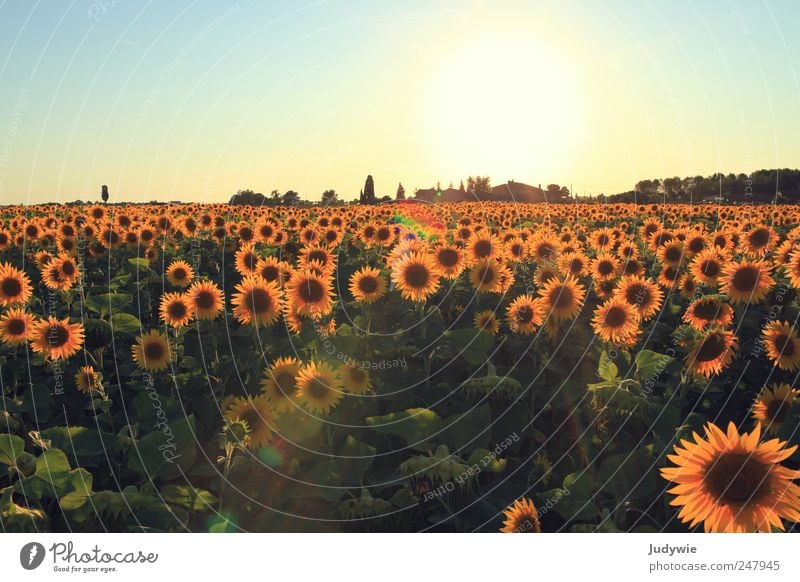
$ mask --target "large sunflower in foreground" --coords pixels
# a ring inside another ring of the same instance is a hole
[[[225,419],[229,424],[239,420],[246,422],[249,430],[247,443],[250,448],[259,448],[269,443],[273,432],[272,428],[274,424],[271,403],[265,394],[254,397],[235,397],[228,404],[224,414]]]
[[[564,280],[554,279],[547,282],[539,292],[540,298],[539,302],[544,312],[555,321],[569,320],[577,316],[583,304],[585,293],[585,289],[574,276],[568,274]]]
[[[685,364],[689,370],[707,377],[720,374],[729,364],[734,357],[738,342],[737,338],[732,331],[716,327],[711,327],[696,342],[686,357]]]
[[[343,396],[342,383],[336,372],[329,364],[322,362],[311,362],[301,369],[297,378],[297,390],[296,395],[303,403],[308,410],[314,413],[328,414],[332,408],[336,406]]]
[[[613,297],[595,309],[592,323],[594,331],[605,341],[618,345],[628,344],[639,332],[639,315],[634,307],[622,299]]]
[[[16,308],[10,310],[0,318],[0,341],[9,345],[14,346],[26,343],[35,327],[36,319],[32,314],[26,313],[22,308]]]
[[[198,320],[213,320],[221,313],[224,308],[224,295],[214,282],[208,281],[197,281],[189,287],[186,293],[186,297],[195,315]]]
[[[289,411],[296,406],[292,401],[297,388],[296,379],[302,367],[300,360],[294,357],[278,357],[265,371],[265,376],[261,383],[263,393],[268,397],[275,412],[280,413]]]
[[[784,423],[787,413],[794,403],[800,401],[800,391],[794,389],[787,384],[783,383],[770,388],[765,386],[756,399],[753,406],[753,417],[764,429],[766,433],[776,434]]]
[[[136,338],[136,342],[132,347],[132,358],[139,368],[149,371],[156,371],[165,369],[168,365],[171,358],[171,354],[167,337],[158,330],[151,330],[151,331]]]
[[[681,507],[678,517],[691,528],[703,522],[705,532],[769,532],[774,528],[784,530],[782,518],[793,522],[800,520],[800,488],[793,481],[800,477],[800,472],[789,469],[779,464],[794,453],[798,446],[786,447],[786,442],[775,439],[760,443],[761,429],[759,424],[751,433],[740,434],[732,422],[725,432],[711,422],[705,426],[705,437],[693,433],[694,442],[684,439],[675,448],[675,454],[666,456],[675,466],[661,468],[661,476],[676,485],[667,491],[676,496],[669,504]]]
[[[740,263],[730,263],[725,265],[720,280],[720,290],[729,296],[732,303],[758,302],[766,296],[776,281],[771,276],[771,267],[766,261],[744,261]]]
[[[438,268],[432,258],[425,254],[414,252],[406,255],[396,261],[393,265],[391,278],[400,290],[403,298],[414,301],[424,301],[439,289],[439,273]]]
[[[640,276],[626,276],[621,279],[614,293],[616,297],[620,298],[636,309],[640,318],[644,321],[648,320],[658,311],[663,301],[663,292],[657,285],[648,279]]]
[[[42,320],[36,324],[30,336],[31,346],[33,351],[53,360],[67,359],[78,351],[84,343],[84,329],[81,323],[69,324],[69,317],[59,321],[56,317],[49,316],[47,320]]]
[[[505,518],[504,525],[499,531],[503,533],[541,533],[541,526],[537,510],[531,500],[525,497],[515,500],[513,504],[506,508],[503,512]]]
[[[365,267],[351,275],[349,285],[349,289],[355,300],[364,303],[371,303],[382,297],[385,294],[387,286],[386,281],[381,275],[379,270],[375,268]]]
[[[495,313],[493,310],[484,310],[479,312],[474,316],[473,323],[476,330],[485,332],[494,336],[499,332],[500,326]]]
[[[330,313],[333,309],[331,281],[329,277],[315,273],[310,269],[303,269],[292,274],[287,286],[287,300],[297,314],[304,315],[317,319]]]
[[[29,278],[26,274],[9,263],[0,263],[0,305],[6,306],[26,303],[30,297],[31,293],[31,287]]]
[[[181,293],[168,292],[163,295],[161,299],[159,311],[162,321],[173,327],[178,328],[186,326],[193,318],[195,313],[185,295]]]
[[[542,323],[544,318],[539,302],[528,294],[517,297],[508,307],[506,312],[508,325],[512,332],[527,335],[533,334]]]
[[[728,304],[723,302],[719,296],[715,295],[708,295],[700,297],[692,302],[687,308],[682,317],[683,321],[687,323],[696,329],[701,331],[709,326],[716,325],[722,327],[726,327],[732,323],[733,319],[733,310]]]
[[[357,395],[363,395],[369,393],[372,389],[372,381],[368,373],[364,368],[350,364],[345,364],[339,368],[339,377],[341,378],[345,391]]]
[[[251,276],[246,278],[235,287],[236,291],[232,296],[231,303],[234,307],[233,313],[237,320],[244,324],[250,324],[254,326],[269,326],[277,319],[281,312],[281,299],[280,290],[275,282],[267,282],[257,276]]]
[[[772,321],[764,327],[763,334],[763,341],[769,359],[773,361],[775,365],[784,370],[794,371],[800,368],[800,340],[794,328],[789,322]]]

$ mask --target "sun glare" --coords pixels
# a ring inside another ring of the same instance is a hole
[[[432,156],[438,166],[455,174],[486,173],[497,179],[535,179],[551,175],[567,165],[576,145],[581,141],[584,131],[583,110],[578,79],[570,62],[556,50],[531,38],[511,38],[499,35],[485,35],[464,45],[446,57],[434,74],[429,84],[423,114]]]

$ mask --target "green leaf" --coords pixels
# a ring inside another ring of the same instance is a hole
[[[128,335],[132,336],[138,334],[142,331],[142,323],[134,316],[127,313],[115,313],[111,315],[110,322],[111,330],[114,335]]]
[[[166,484],[159,492],[164,500],[170,504],[179,505],[193,511],[206,511],[212,508],[217,502],[217,498],[207,490],[186,486],[182,486],[171,484]]]
[[[116,435],[81,426],[74,426],[70,427],[63,426],[59,427],[51,427],[40,432],[41,439],[50,441],[53,447],[66,451],[72,465],[85,465],[94,466],[103,461],[104,453],[117,445],[118,439]]]
[[[659,486],[657,476],[653,468],[654,459],[651,445],[634,449],[630,454],[614,455],[605,460],[600,467],[598,475],[598,480],[603,490],[615,496],[618,500],[646,498]]]
[[[11,435],[3,432],[0,436],[0,463],[10,466],[15,466],[17,458],[24,452],[24,443],[23,439],[15,435]]]
[[[150,266],[149,261],[145,258],[129,258],[128,263],[134,266],[139,270],[149,270]]]
[[[593,485],[589,476],[585,473],[571,473],[565,477],[562,488],[556,488],[542,493],[537,496],[539,501],[538,508],[540,512],[554,511],[567,520],[590,520],[599,515],[599,511],[592,501],[592,493]]]
[[[598,367],[598,375],[604,380],[608,382],[613,382],[618,379],[619,374],[617,365],[614,362],[609,355],[607,351],[604,350],[600,356]]]
[[[365,423],[379,433],[400,436],[408,446],[419,446],[427,442],[432,436],[443,428],[442,419],[434,412],[428,409],[420,408],[412,408],[402,412],[391,413],[386,415],[369,417],[365,418]]]
[[[368,445],[349,435],[340,449],[337,454],[339,457],[339,471],[341,478],[343,484],[361,485],[363,482],[363,475],[367,469],[372,463],[376,453],[376,448]]]
[[[635,361],[640,382],[643,384],[655,376],[659,374],[673,361],[672,357],[648,350],[640,350],[636,356]]]
[[[488,404],[473,408],[464,414],[455,414],[445,419],[443,432],[436,437],[436,441],[447,445],[451,451],[459,451],[467,446],[474,447],[482,447],[488,445],[491,435],[491,412]]]
[[[480,365],[486,362],[488,352],[494,343],[493,337],[485,332],[468,329],[460,329],[446,332],[442,335],[450,344],[457,354],[470,364],[475,366]]]
[[[193,415],[175,421],[156,429],[136,441],[134,447],[129,453],[128,467],[139,474],[153,478],[161,477],[165,479],[175,478],[190,468],[196,457],[195,434],[195,424]]]
[[[117,313],[132,302],[133,296],[130,294],[107,293],[94,296],[87,296],[84,303],[85,307],[90,311],[104,315],[112,313]]]

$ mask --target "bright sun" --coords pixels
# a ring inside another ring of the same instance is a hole
[[[509,38],[499,35],[484,35],[463,46],[443,62],[430,82],[424,113],[424,122],[430,133],[428,142],[433,148],[432,155],[437,163],[453,175],[487,173],[495,179],[540,180],[566,170],[572,153],[584,134],[583,109],[578,81],[571,64],[556,50],[529,38]]]

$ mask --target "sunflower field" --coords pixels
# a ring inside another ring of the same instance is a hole
[[[375,205],[264,207],[201,204],[39,205],[0,208],[0,526],[3,531],[438,531],[443,532],[790,531],[800,522],[800,399],[795,388],[800,361],[797,290],[800,286],[800,211],[791,206],[468,203],[423,204],[410,202]]]

